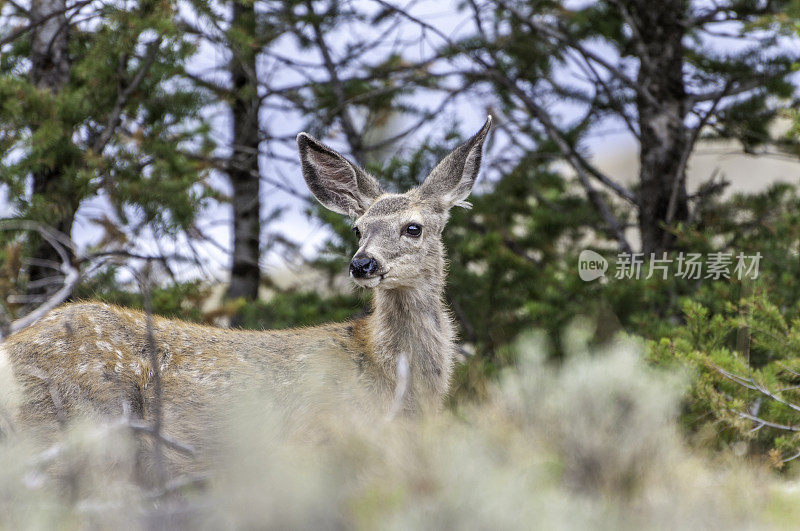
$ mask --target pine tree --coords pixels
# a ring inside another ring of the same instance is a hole
[[[174,234],[190,226],[200,206],[211,194],[204,181],[207,170],[203,157],[211,148],[206,124],[195,117],[206,101],[203,92],[188,90],[181,81],[182,66],[196,49],[173,23],[177,7],[171,2],[142,2],[99,7],[83,2],[67,4],[59,0],[34,1],[28,11],[13,6],[3,12],[2,54],[0,60],[0,180],[7,188],[17,217],[41,222],[70,236],[82,207],[90,201],[102,201],[108,208],[107,215],[95,220],[113,231],[123,228],[134,234],[146,228],[158,234]],[[29,292],[41,295],[48,283],[43,277],[52,275],[53,250],[34,237],[29,237],[27,253],[34,265],[29,269]]]

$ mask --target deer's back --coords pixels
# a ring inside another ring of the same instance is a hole
[[[247,391],[270,394],[276,401],[294,397],[296,409],[307,409],[313,405],[302,402],[312,400],[310,389],[347,393],[358,387],[370,394],[383,392],[378,369],[372,361],[365,337],[364,320],[306,328],[259,332],[224,329],[153,317],[153,336],[162,387],[161,400],[165,430],[194,441],[206,439],[204,432],[216,430],[214,419],[227,402]],[[17,416],[23,424],[51,427],[78,413],[93,416],[125,415],[146,420],[152,419],[157,377],[152,365],[146,330],[146,317],[143,313],[101,303],[75,303],[63,306],[51,312],[37,324],[10,337],[3,346],[21,396],[16,408]]]

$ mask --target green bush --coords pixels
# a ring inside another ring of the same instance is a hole
[[[762,293],[727,306],[722,311],[714,312],[693,300],[684,301],[685,325],[676,328],[670,336],[649,343],[649,360],[656,365],[673,367],[677,365],[688,367],[693,375],[693,384],[685,402],[683,421],[697,442],[741,454],[746,452],[767,460],[777,469],[796,468],[795,461],[800,455],[800,326],[798,318],[788,320],[783,312]]]

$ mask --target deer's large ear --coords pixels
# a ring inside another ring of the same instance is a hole
[[[383,193],[376,179],[332,149],[326,146],[306,133],[300,133],[297,137],[303,175],[311,192],[323,206],[335,212],[355,217],[362,215],[376,198]]]
[[[481,130],[466,142],[454,150],[437,165],[419,188],[419,192],[424,197],[429,196],[438,197],[444,207],[448,209],[456,205],[470,207],[465,200],[470,193],[479,173],[483,146],[491,127],[492,119],[490,115]]]

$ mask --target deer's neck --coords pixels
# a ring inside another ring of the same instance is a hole
[[[454,335],[452,322],[443,299],[444,287],[443,266],[439,274],[412,288],[386,289],[376,289],[374,295],[374,311],[370,318],[370,331],[376,359],[392,385],[396,384],[398,359],[403,353],[408,361],[410,379],[406,402],[411,409],[438,407],[447,391],[452,370],[454,347]]]

